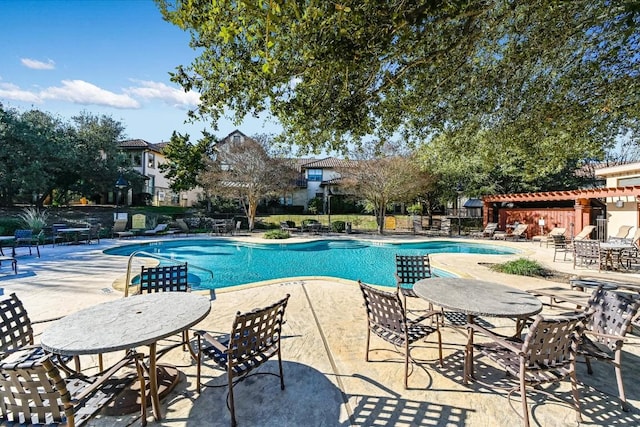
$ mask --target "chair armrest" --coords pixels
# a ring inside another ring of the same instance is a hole
[[[467,330],[471,329],[475,332],[479,332],[507,349],[519,355],[523,354],[520,347],[515,346],[513,342],[508,340],[504,337],[491,332],[485,328],[476,324],[467,324]]]
[[[201,331],[196,331],[193,333],[202,338],[210,344],[217,349],[222,352],[226,352],[228,351],[228,347],[219,342],[218,340],[209,333],[205,331],[199,330]]]
[[[591,331],[585,329],[584,333],[595,337],[609,339],[613,341],[617,341],[624,342],[629,341],[624,337],[622,337],[618,335],[605,334]]]

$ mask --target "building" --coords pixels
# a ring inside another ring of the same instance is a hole
[[[141,174],[145,183],[139,188],[129,188],[125,204],[150,204],[154,206],[178,206],[189,207],[198,202],[201,190],[197,189],[177,193],[170,189],[170,182],[161,171],[159,166],[167,161],[163,154],[163,148],[168,144],[164,142],[153,144],[141,139],[133,139],[119,142],[119,148],[129,156],[130,163],[134,170]]]

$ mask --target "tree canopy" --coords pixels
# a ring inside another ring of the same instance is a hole
[[[436,1],[363,0],[339,2],[291,1],[282,0],[231,2],[204,0],[156,0],[166,20],[191,33],[191,44],[200,54],[192,63],[178,66],[171,78],[188,90],[198,90],[202,102],[190,115],[216,121],[230,108],[238,118],[267,111],[277,117],[284,127],[284,137],[312,151],[346,150],[348,145],[401,139],[419,145],[426,144],[427,158],[446,152],[465,153],[476,163],[488,159],[487,170],[505,158],[530,183],[540,176],[559,174],[572,159],[601,158],[622,134],[637,140],[639,125],[640,2],[633,0],[610,0]]]

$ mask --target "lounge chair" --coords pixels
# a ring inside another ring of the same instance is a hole
[[[528,224],[518,224],[511,233],[502,232],[500,233],[495,233],[493,236],[494,239],[500,239],[504,240],[511,239],[518,240],[522,238],[526,240],[526,235],[525,233],[528,228]]]
[[[596,227],[592,225],[587,225],[575,236],[573,238],[574,241],[579,240],[583,240],[588,239],[593,231]]]
[[[613,242],[618,241],[627,241],[627,238],[630,231],[633,227],[634,226],[623,225],[621,226],[620,226],[618,231],[616,235],[612,236],[609,237],[608,240]]]
[[[483,231],[475,232],[471,233],[470,236],[476,238],[482,238],[486,237],[490,238],[493,236],[497,229],[498,225],[498,223],[491,222],[487,224]]]
[[[119,238],[127,237],[131,237],[134,236],[134,233],[126,230],[127,223],[127,219],[117,219],[114,221],[114,225],[112,229],[112,237],[116,236]]]
[[[302,230],[296,227],[294,222],[292,226],[288,221],[281,221],[280,223],[280,227],[282,231],[293,232],[299,232]]]
[[[168,224],[159,224],[153,229],[144,231],[144,235],[168,234],[173,234],[173,232],[169,230],[168,229]]]
[[[542,235],[537,235],[532,237],[531,241],[534,242],[538,241],[541,247],[543,242],[546,242],[547,248],[552,241],[553,243],[553,236],[564,235],[567,229],[563,227],[555,227],[550,231],[546,234]]]

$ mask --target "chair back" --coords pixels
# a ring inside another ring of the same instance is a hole
[[[587,225],[573,238],[574,242],[576,240],[581,240],[588,239],[591,234],[596,227],[592,225]]]
[[[8,297],[0,300],[0,358],[4,357],[6,353],[34,343],[33,330],[31,321],[21,301],[15,293],[11,293]]]
[[[491,233],[491,234],[497,230],[498,224],[499,223],[493,223],[493,222],[487,224],[483,232],[486,233]]]
[[[575,256],[576,258],[589,259],[595,260],[600,258],[600,242],[596,240],[579,240],[573,242]]]
[[[33,231],[29,229],[19,229],[14,231],[14,238],[18,241],[30,241],[33,237]]]
[[[620,337],[620,339],[616,339],[595,335],[589,335],[591,339],[607,346],[613,351],[617,348],[621,341],[629,330],[631,322],[635,317],[640,307],[640,298],[619,292],[609,291],[600,286],[592,294],[589,300],[587,309],[592,315],[586,325],[586,329],[597,334],[603,334]]]
[[[58,369],[52,362],[48,356],[40,356],[39,360],[11,362],[5,359],[0,364],[0,410],[5,420],[9,420],[21,425],[25,424],[48,425],[52,423],[65,423],[71,427],[75,425],[74,413],[69,391],[67,389]]]
[[[187,223],[182,219],[176,219],[176,223],[181,230],[182,231],[186,233],[187,233],[191,230],[190,229]]]
[[[114,233],[119,232],[124,232],[126,229],[127,224],[127,220],[125,219],[115,219],[114,222],[113,231]]]
[[[376,330],[376,333],[388,333],[396,335],[403,335],[407,330],[405,313],[403,307],[400,297],[397,293],[386,292],[367,285],[359,281],[359,285],[364,298],[369,329]]]
[[[554,234],[552,235],[551,235],[553,243],[555,249],[566,249],[567,247],[567,242],[566,237],[562,234]]]
[[[285,311],[290,296],[288,293],[284,298],[277,302],[264,308],[255,309],[246,313],[237,312],[233,325],[228,346],[228,366],[229,372],[235,372],[234,366],[242,365],[246,363],[254,366],[258,365],[280,351],[280,340]]]
[[[564,238],[565,231],[566,233],[566,228],[562,227],[555,227],[549,232],[549,236],[562,235]]]
[[[588,316],[585,312],[573,315],[554,318],[548,318],[538,315],[530,327],[522,348],[525,358],[526,367],[538,370],[543,369],[556,369],[570,364],[575,358],[584,323]]]
[[[512,235],[519,236],[520,236],[524,233],[525,233],[528,228],[528,224],[518,224],[514,230],[513,229]]]
[[[141,266],[140,283],[140,293],[169,292],[185,292],[189,291],[188,278],[188,270],[187,263],[182,265],[178,265],[154,267]]]
[[[630,231],[633,227],[634,226],[623,225],[621,226],[620,226],[618,231],[616,235],[610,237],[613,239],[626,239]]]
[[[432,277],[432,274],[430,265],[429,254],[421,255],[400,255],[396,254],[396,278],[398,286],[403,285],[413,285],[416,281]]]

